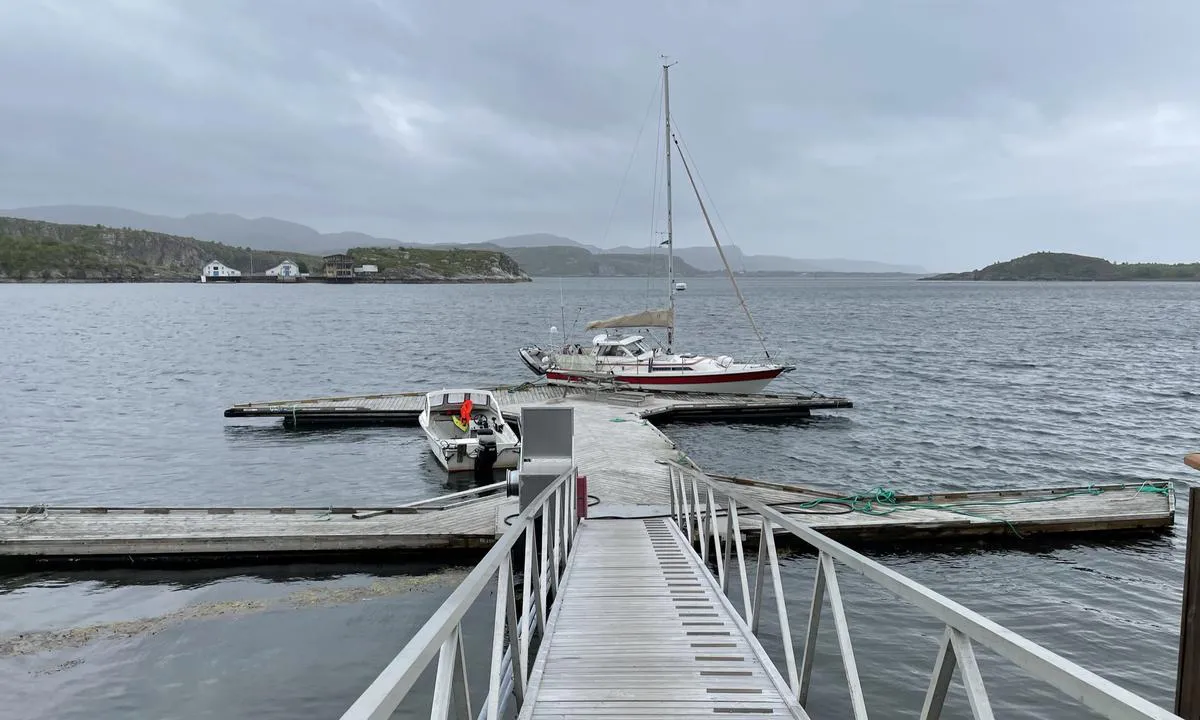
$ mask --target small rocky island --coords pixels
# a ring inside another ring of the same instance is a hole
[[[1004,262],[995,263],[979,270],[957,273],[947,273],[920,278],[921,280],[1032,281],[1200,281],[1200,263],[1163,264],[1159,263],[1113,263],[1102,258],[1067,253],[1037,252]]]
[[[0,217],[0,282],[197,282],[207,264],[216,264],[229,271],[220,279],[253,282],[284,279],[270,272],[281,266],[295,267],[296,273],[292,280],[415,283],[506,283],[531,281],[516,261],[501,251],[488,249],[354,248],[334,257],[346,259],[353,267],[370,269],[359,275],[333,277],[326,272],[329,258],[280,250],[262,251],[191,238],[141,230],[93,225],[73,225]]]

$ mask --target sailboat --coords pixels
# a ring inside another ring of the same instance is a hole
[[[657,391],[749,394],[763,391],[773,380],[795,368],[772,360],[735,280],[681,148],[679,155],[711,235],[739,301],[764,350],[766,362],[739,362],[729,355],[710,356],[674,352],[675,320],[675,293],[687,286],[675,282],[673,270],[672,146],[677,140],[671,129],[669,82],[669,64],[664,62],[662,69],[664,130],[666,150],[666,239],[669,306],[591,322],[586,325],[587,330],[604,330],[592,338],[590,347],[570,343],[548,351],[536,346],[521,347],[518,354],[531,371],[546,378],[548,384]],[[626,330],[666,328],[666,346],[659,346],[644,334],[626,334]]]

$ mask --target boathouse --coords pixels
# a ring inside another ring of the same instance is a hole
[[[240,270],[229,267],[217,260],[213,260],[203,267],[201,278],[201,282],[205,282],[209,279],[216,279],[233,278],[240,277],[242,274]]]
[[[299,277],[300,273],[300,268],[297,263],[289,259],[285,259],[279,264],[272,268],[266,270],[265,275],[282,278],[292,278]]]

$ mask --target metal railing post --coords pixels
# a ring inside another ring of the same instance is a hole
[[[462,697],[464,713],[464,717],[468,718],[472,718],[472,706],[470,694],[470,687],[467,674],[467,657],[465,649],[465,643],[460,625],[456,632],[458,648],[457,653],[459,660],[461,683]]]
[[[824,603],[825,584],[824,553],[822,552],[818,557],[813,589],[809,611],[805,642],[800,669],[800,689],[796,699],[802,707],[806,705],[814,661],[822,608]]]
[[[509,563],[507,559],[501,564],[497,574],[496,599],[491,655],[489,686],[486,709],[486,720],[500,720],[501,682],[503,675],[502,661],[503,657],[506,619],[507,596],[511,591],[511,583],[509,577]]]
[[[784,648],[786,669],[790,688],[794,696],[799,697],[800,687],[794,647],[786,605],[786,597],[783,588],[773,530],[768,527],[764,529],[764,538],[767,549],[769,569],[772,577],[772,587],[776,602],[781,641]]]
[[[682,527],[680,510],[680,506],[678,501],[676,487],[676,470],[672,467],[668,467],[669,476],[671,513],[677,527]]]
[[[1189,495],[1184,580],[1174,713],[1186,720],[1200,720],[1200,487],[1191,487]],[[1195,466],[1200,470],[1200,455]]]
[[[567,506],[568,492],[564,487],[559,495],[560,499],[560,506],[558,516],[560,535],[559,539],[560,543],[561,551],[558,556],[558,562],[556,565],[556,570],[560,584],[562,579],[562,574],[565,570],[569,548],[569,526],[568,513],[573,514],[575,508]]]
[[[729,568],[728,572],[722,572],[722,576],[719,578],[722,593],[728,598],[732,572],[732,562],[734,522],[734,516],[732,512],[728,512],[725,533],[725,543],[723,551],[722,569]]]
[[[556,596],[559,589],[559,579],[560,557],[562,553],[561,540],[562,535],[559,523],[562,517],[561,504],[561,488],[556,488],[552,495],[549,521],[552,539],[551,575],[554,585]]]
[[[551,534],[550,535],[549,498],[542,503],[539,513],[541,520],[541,541],[539,545],[540,560],[539,583],[540,600],[544,609],[547,605],[548,595],[552,588],[557,593],[557,586],[553,582],[552,573],[549,572],[550,551],[549,547]]]
[[[995,720],[970,639],[958,630],[951,628],[950,633],[950,638],[960,669],[962,680],[973,716],[978,720]]]
[[[737,501],[730,497],[728,509],[731,523],[733,537],[732,541],[735,545],[743,606],[743,618],[749,625],[752,617],[752,607],[741,531],[737,508]]]
[[[820,558],[824,574],[840,652],[849,688],[855,720],[867,720],[865,701],[850,637],[848,624],[832,557],[824,553]]]
[[[509,581],[509,586],[507,590],[506,607],[508,634],[508,642],[514,679],[513,686],[514,693],[519,707],[524,701],[526,683],[528,676],[525,670],[526,662],[520,651],[528,634],[522,624],[518,619],[516,604],[516,595],[512,585],[511,562],[506,562],[505,566]]]
[[[452,693],[457,667],[457,657],[461,627],[457,627],[450,636],[443,642],[439,655],[431,711],[431,720],[448,720]]]
[[[683,506],[684,528],[689,545],[693,545],[693,538],[691,512],[691,506],[686,487],[681,476],[679,482],[680,492]]]
[[[921,712],[918,720],[940,720],[941,713],[949,690],[956,664],[952,641],[952,627],[946,626],[935,663]]]
[[[764,591],[765,565],[767,556],[766,543],[766,538],[773,532],[771,523],[764,515],[761,519],[761,529],[755,580],[755,590],[753,596],[753,607],[749,625],[753,634],[757,635],[760,623],[763,589]]]
[[[706,500],[709,519],[709,525],[712,537],[715,561],[718,569],[718,580],[724,586],[726,573],[725,564],[718,527],[716,511],[717,507],[712,488],[708,486]]]

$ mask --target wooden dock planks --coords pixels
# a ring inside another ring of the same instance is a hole
[[[492,388],[499,402],[510,415],[517,416],[521,406],[564,401],[614,406],[621,405],[635,409],[641,417],[653,417],[659,420],[688,417],[714,419],[734,417],[789,418],[808,416],[813,410],[850,408],[854,406],[848,399],[788,394],[741,395],[690,393],[655,393],[634,391],[604,392],[548,385],[532,385],[513,388]],[[248,403],[232,406],[224,411],[226,418],[279,418],[290,425],[415,424],[424,400],[424,392],[401,393]]]
[[[808,717],[790,697],[787,686],[755,637],[738,617],[673,525],[660,520],[587,520],[582,525],[530,679],[529,691],[518,720],[571,717],[606,718],[648,717]]]
[[[50,559],[117,557],[176,557],[287,553],[348,553],[377,550],[464,550],[488,547],[506,528],[504,518],[516,512],[516,500],[500,493],[443,509],[403,510],[362,519],[352,518],[353,509],[151,508],[111,509],[50,508],[48,513],[23,513],[21,508],[0,508],[0,557]],[[899,497],[901,509],[889,514],[845,513],[835,505],[811,508],[794,516],[843,541],[919,540],[984,535],[1021,535],[1169,528],[1174,522],[1174,496],[1168,482],[1150,493],[1143,487],[1101,486],[1096,494],[1079,493],[1080,488],[1036,489]],[[613,401],[609,395],[551,386],[536,386],[500,393],[507,412],[514,415],[524,405],[568,405],[575,409],[575,458],[581,474],[588,477],[589,515],[595,518],[639,518],[670,514],[669,462],[687,462],[678,447],[645,416],[684,403],[713,403],[716,396],[635,394],[638,398]],[[324,413],[417,413],[423,400],[422,392],[236,406],[252,416],[278,417],[287,408],[317,408]],[[768,503],[802,503],[837,494],[776,483],[740,482],[736,487]],[[980,502],[956,511],[913,505]],[[749,403],[793,402],[791,396],[756,396]],[[755,517],[743,518],[743,529],[753,535]],[[723,406],[727,412],[739,400],[731,395]],[[1042,502],[1045,495],[1067,496]]]
[[[453,549],[489,548],[503,528],[503,515],[517,512],[516,500],[500,494],[460,504],[452,508],[388,513],[356,520],[349,511],[333,512],[310,508],[284,512],[248,508],[223,510],[154,508],[80,512],[74,508],[48,508],[36,513],[20,512],[18,508],[0,508],[0,556],[49,559],[114,556],[186,556],[291,553],[348,553],[379,550]]]
[[[829,503],[831,493],[806,491],[788,491],[721,483],[743,493],[750,489],[754,497],[835,538],[848,541],[913,540],[990,535],[1025,536],[1039,534],[1161,529],[1170,527],[1174,520],[1174,493],[1168,481],[1132,485],[1113,484],[1084,487],[933,493],[919,496],[899,495],[895,505],[874,502],[870,512],[846,512],[846,506]],[[750,521],[743,521],[743,530],[756,530]],[[825,501],[807,509],[799,506],[815,501]],[[757,519],[754,513],[742,513],[743,517]]]

